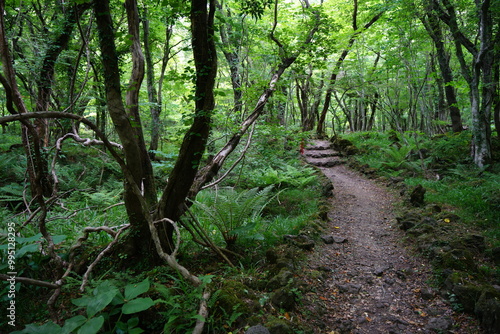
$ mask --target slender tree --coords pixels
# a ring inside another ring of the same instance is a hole
[[[493,68],[494,59],[493,30],[498,24],[498,15],[493,15],[493,7],[490,0],[475,1],[476,19],[475,24],[479,33],[473,42],[460,27],[455,6],[450,0],[433,0],[434,7],[441,21],[445,23],[449,28],[454,40],[456,56],[460,64],[462,75],[469,85],[471,106],[473,143],[472,142],[472,156],[475,164],[480,167],[486,166],[491,161],[491,133],[490,122],[494,97]],[[464,48],[472,55],[472,61],[468,64],[463,50]]]
[[[319,117],[316,130],[317,136],[323,137],[325,133],[325,124],[326,116],[330,107],[333,92],[336,81],[343,63],[357,39],[363,32],[369,28],[381,18],[384,13],[384,10],[380,10],[360,29],[358,25],[358,0],[354,0],[352,15],[352,33],[348,41],[346,46],[338,58],[334,66],[328,83],[328,87],[326,92],[322,110]]]

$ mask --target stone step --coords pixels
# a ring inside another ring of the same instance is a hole
[[[329,145],[313,146],[308,146],[304,149],[311,151],[320,150],[327,150],[332,148],[332,144],[327,144]]]
[[[306,152],[305,155],[312,158],[319,158],[336,157],[341,156],[341,154],[335,151],[327,152],[321,151],[323,152]]]
[[[318,167],[332,167],[340,165],[345,163],[345,161],[339,160],[328,160],[326,161],[307,161],[311,164]]]

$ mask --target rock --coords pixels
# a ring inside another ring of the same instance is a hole
[[[500,333],[500,293],[492,288],[488,288],[484,290],[476,304],[475,313],[480,320],[482,328],[486,331],[484,332],[493,334]]]
[[[500,265],[500,247],[496,247],[492,249],[491,250],[491,257],[493,261],[496,265]]]
[[[416,226],[416,223],[413,221],[407,220],[400,222],[400,229],[404,231],[406,231]]]
[[[231,280],[224,281],[217,299],[217,304],[220,310],[225,314],[231,314],[234,312],[238,312],[242,315],[246,315],[253,314],[259,311],[261,307],[257,299],[256,295],[251,292],[248,287],[239,281]]]
[[[311,250],[315,247],[315,243],[313,239],[308,236],[304,234],[299,234],[301,235],[284,235],[283,238],[287,241],[289,241],[294,245],[302,249],[307,250]]]
[[[287,269],[289,268],[284,268],[279,271],[279,273],[270,279],[266,287],[269,289],[273,290],[288,285],[293,278],[293,274]]]
[[[338,284],[337,287],[340,293],[349,293],[354,294],[359,293],[359,292],[361,289],[361,285],[352,283],[347,283],[349,284]]]
[[[443,253],[436,257],[437,261],[441,267],[464,271],[476,271],[476,262],[470,251],[465,249],[453,249]]]
[[[484,236],[476,234],[469,234],[471,235],[467,235],[458,242],[461,244],[466,248],[470,248],[474,249],[480,253],[484,252],[486,248],[486,245]]]
[[[427,329],[439,332],[445,331],[450,329],[452,325],[453,324],[451,319],[447,318],[430,318],[426,326],[426,330]]]
[[[324,242],[326,244],[333,244],[334,242],[334,237],[331,235],[323,235],[325,236],[321,236],[321,238]]]
[[[424,196],[426,192],[426,189],[420,184],[415,187],[410,196],[410,202],[413,206],[418,207],[423,206],[424,204]]]
[[[257,325],[255,326],[249,327],[245,333],[246,334],[270,334],[270,331],[265,327],[261,325]]]
[[[346,238],[339,236],[333,236],[333,239],[335,243],[347,243],[348,240]]]
[[[278,290],[274,291],[272,295],[271,296],[271,302],[275,307],[284,309],[286,311],[290,311],[294,309],[295,307],[296,300],[295,299],[295,294],[292,292],[287,288],[279,288]]]
[[[276,264],[278,259],[278,256],[276,250],[272,248],[271,248],[266,251],[266,259],[268,263],[272,264]]]
[[[306,235],[300,234],[295,241],[295,245],[300,248],[306,250],[311,250],[315,247],[315,243],[313,239]]]
[[[268,319],[268,323],[267,321],[266,326],[271,334],[293,334],[293,331],[291,327],[287,321],[283,319],[279,319],[275,317],[271,317],[269,318]]]
[[[475,308],[476,303],[479,299],[482,293],[482,287],[472,284],[458,284],[453,287],[452,290],[455,295],[462,306],[464,311],[469,313],[473,313]]]
[[[294,309],[296,302],[295,294],[292,292],[287,288],[280,288],[273,293],[270,299],[272,304],[276,307],[288,311],[290,311]]]
[[[359,153],[359,151],[357,147],[353,145],[350,145],[346,147],[345,148],[343,151],[344,154],[348,156],[355,155]]]
[[[430,300],[434,298],[434,291],[430,289],[424,288],[420,290],[420,294],[422,299],[425,300]]]
[[[406,231],[412,228],[418,224],[421,220],[421,217],[417,214],[412,213],[408,213],[401,217],[397,217],[396,219],[397,221],[400,225],[400,229]]]
[[[322,188],[322,196],[327,197],[331,197],[335,194],[333,192],[334,188],[333,184],[331,182],[327,182]]]

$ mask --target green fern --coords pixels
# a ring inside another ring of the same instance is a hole
[[[23,201],[23,194],[24,188],[20,185],[15,183],[11,183],[11,184],[1,187],[0,188],[0,202],[18,202]]]
[[[272,185],[260,190],[256,188],[238,192],[233,188],[220,189],[216,191],[204,192],[200,194],[194,204],[194,212],[198,219],[203,222],[214,225],[221,234],[228,247],[234,244],[237,238],[239,233],[245,233],[244,227],[247,227],[254,223],[260,216],[263,210],[273,198],[272,193],[273,186]]]

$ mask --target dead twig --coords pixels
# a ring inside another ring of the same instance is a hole
[[[121,228],[116,232],[105,226],[103,226],[99,227],[99,229],[106,232],[111,235],[114,235],[114,240],[110,242],[107,246],[96,258],[87,269],[83,277],[81,287],[80,285],[80,289],[83,293],[85,287],[88,282],[88,278],[93,269],[106,253],[108,253],[111,249],[118,241],[120,234],[126,229],[130,227],[130,223]]]
[[[14,281],[22,283],[32,285],[49,288],[52,289],[58,289],[60,286],[57,284],[25,277],[14,277]],[[0,274],[0,280],[2,280],[7,281],[12,279],[12,277],[8,275],[2,274]]]

